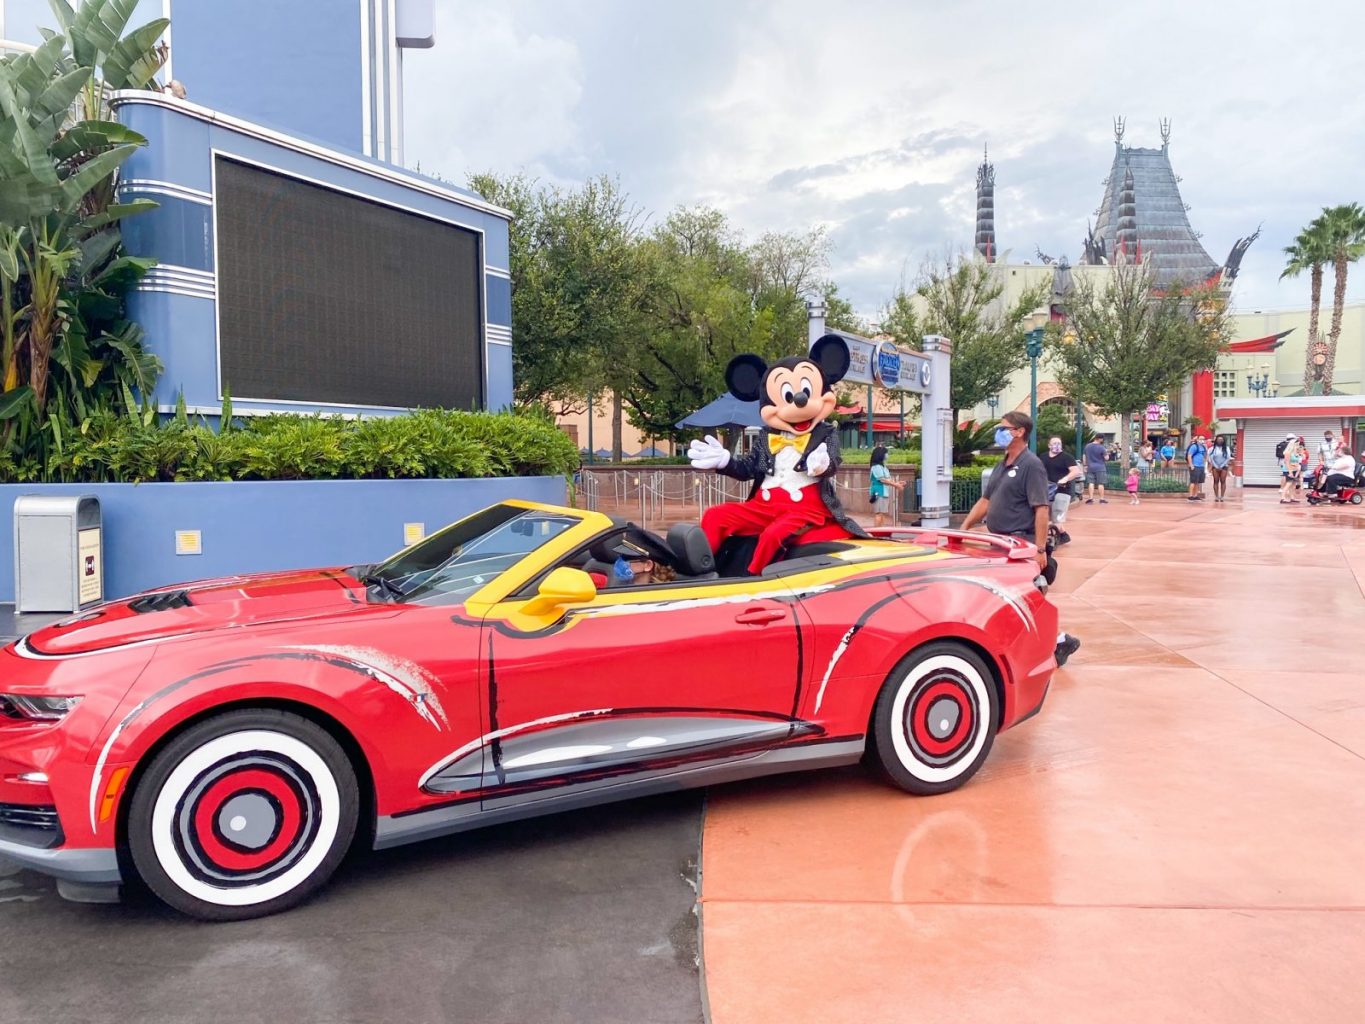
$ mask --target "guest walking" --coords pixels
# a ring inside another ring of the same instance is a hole
[[[1108,503],[1105,497],[1105,486],[1107,482],[1107,453],[1101,437],[1096,434],[1084,450],[1085,472],[1085,480],[1087,487],[1086,504],[1093,504],[1095,500],[1095,492],[1098,487],[1099,502],[1103,505]]]

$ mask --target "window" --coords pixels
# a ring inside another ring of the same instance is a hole
[[[382,579],[385,590],[401,594],[404,601],[426,604],[456,603],[545,543],[581,522],[577,517],[508,505],[500,505],[484,510],[441,531],[374,568],[368,575]]]
[[[1237,394],[1236,385],[1237,375],[1235,370],[1215,370],[1214,375],[1214,389],[1213,394],[1215,398],[1235,398]]]

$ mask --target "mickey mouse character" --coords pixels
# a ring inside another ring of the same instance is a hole
[[[726,368],[726,382],[731,394],[742,401],[758,400],[768,439],[746,455],[734,456],[712,435],[690,443],[688,455],[694,468],[711,469],[735,479],[755,481],[748,501],[718,504],[705,512],[700,523],[714,552],[727,537],[757,535],[758,541],[747,571],[756,576],[769,564],[785,540],[806,530],[821,527],[843,528],[840,535],[869,536],[843,509],[833,487],[840,461],[836,430],[824,422],[837,406],[833,387],[847,372],[851,360],[844,340],[831,334],[816,341],[808,355],[784,358],[770,366],[753,354],[737,355]]]

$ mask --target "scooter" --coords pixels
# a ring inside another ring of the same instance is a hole
[[[1341,486],[1334,492],[1329,493],[1320,489],[1325,481],[1325,472],[1319,471],[1312,486],[1305,492],[1305,498],[1309,505],[1328,504],[1346,504],[1361,505],[1365,500],[1365,461],[1358,465],[1352,482]]]

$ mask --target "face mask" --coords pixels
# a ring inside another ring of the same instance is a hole
[[[1013,441],[1013,434],[1010,429],[1003,427],[996,428],[995,437],[996,445],[1000,447],[1006,447]]]
[[[627,582],[633,580],[635,573],[623,555],[618,557],[613,567],[613,572],[617,579]]]
[[[1049,451],[1053,454],[1059,454],[1062,450],[1062,445],[1059,443],[1049,443]]]

